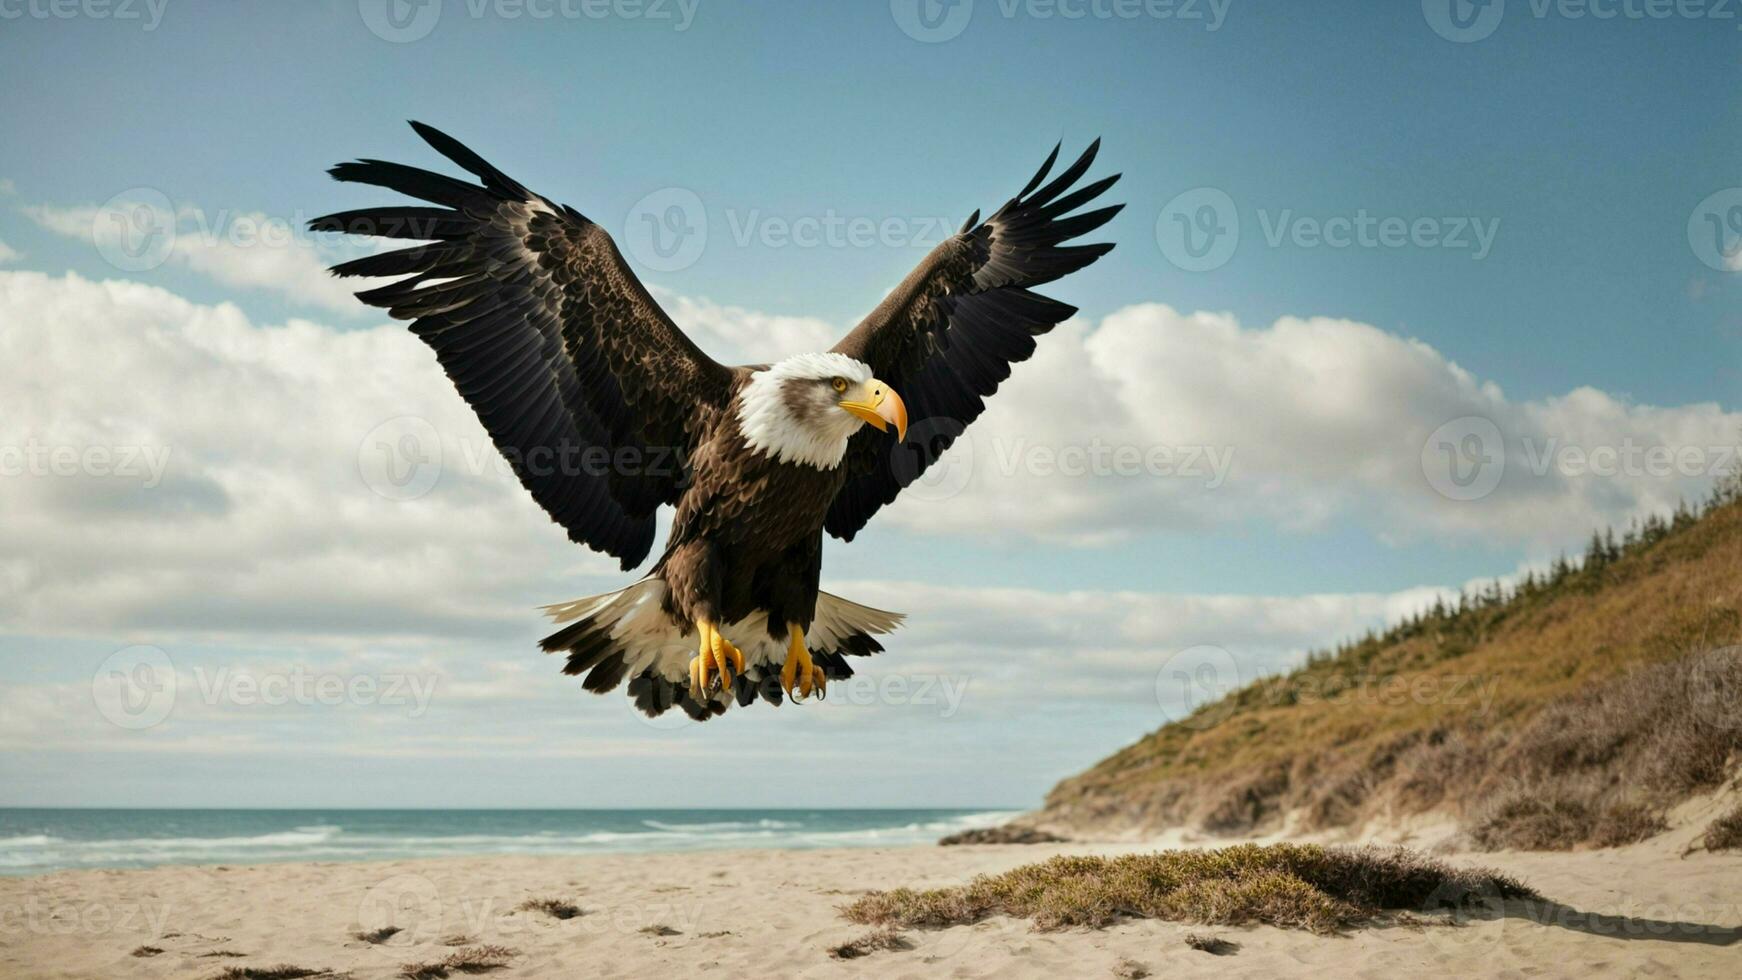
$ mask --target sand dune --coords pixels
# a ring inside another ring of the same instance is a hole
[[[1681,854],[1696,829],[1690,828],[1626,849],[1563,854],[1450,855],[1451,860],[1494,866],[1535,885],[1551,901],[1511,904],[1503,915],[1458,926],[1385,926],[1334,938],[1272,928],[1199,927],[1159,921],[1127,921],[1105,930],[1037,933],[1024,921],[995,919],[970,927],[906,933],[913,948],[836,961],[825,951],[867,931],[838,917],[836,906],[869,889],[951,884],[1057,853],[1110,853],[1143,848],[1135,843],[778,852],[760,851],[558,858],[511,856],[385,862],[69,872],[0,880],[0,975],[11,977],[212,977],[231,967],[287,964],[371,978],[396,977],[406,962],[437,962],[457,951],[491,943],[517,952],[495,976],[750,977],[1111,977],[1137,966],[1156,976],[1410,975],[1559,976],[1625,975],[1732,977],[1742,972],[1742,855]],[[1183,939],[1191,932],[1214,934],[1239,945],[1232,955],[1215,956],[1189,948]],[[521,905],[537,898],[570,902],[582,911],[567,919]],[[353,934],[390,926],[401,930],[377,945]],[[141,945],[162,951],[132,956]]]

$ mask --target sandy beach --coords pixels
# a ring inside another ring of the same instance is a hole
[[[1565,854],[1447,854],[1450,861],[1495,866],[1536,886],[1549,901],[1508,904],[1504,914],[1457,925],[1388,925],[1333,938],[1268,927],[1206,927],[1159,921],[1127,921],[1100,931],[1034,932],[1028,922],[999,917],[969,927],[906,932],[912,948],[838,961],[826,950],[868,931],[839,917],[837,906],[871,889],[952,884],[1058,853],[1112,853],[1152,847],[1153,843],[718,852],[553,858],[520,856],[82,871],[0,880],[0,973],[8,977],[213,977],[231,967],[299,966],[364,978],[394,978],[406,963],[439,961],[458,949],[492,943],[516,952],[493,976],[964,977],[1131,976],[1138,968],[1156,976],[1403,975],[1731,977],[1742,967],[1742,855],[1681,854],[1695,832],[1691,826],[1630,848]],[[1238,944],[1232,955],[1213,956],[1187,947],[1184,937],[1209,932]],[[542,898],[572,903],[581,913],[565,920],[521,905]],[[377,945],[354,935],[386,926],[402,930]]]

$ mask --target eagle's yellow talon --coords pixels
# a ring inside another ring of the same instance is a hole
[[[691,660],[689,664],[690,680],[690,694],[693,700],[700,701],[705,700],[706,687],[702,674],[704,667],[704,658],[699,655]]]
[[[711,683],[717,676],[719,683],[718,691],[728,692],[732,689],[735,676],[743,673],[744,659],[742,652],[727,640],[713,624],[706,621],[698,621],[696,625],[698,634],[698,654],[690,663],[692,698],[704,702],[711,691]]]
[[[782,689],[795,700],[809,697],[813,690],[821,691],[823,687],[823,674],[815,665],[807,649],[802,628],[796,624],[789,624],[790,639],[787,657],[781,672]],[[798,693],[794,694],[795,686]]]
[[[734,676],[743,672],[744,666],[744,659],[741,651],[727,640],[717,629],[712,634],[712,650],[715,666],[720,675],[722,690],[728,690],[732,687]]]

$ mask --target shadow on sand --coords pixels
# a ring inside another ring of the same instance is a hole
[[[1662,912],[1674,915],[1687,915],[1691,918],[1660,918],[1629,915],[1616,912],[1586,911],[1554,900],[1513,898],[1504,900],[1496,899],[1474,903],[1449,916],[1435,915],[1428,917],[1431,927],[1456,927],[1475,922],[1503,920],[1524,920],[1549,928],[1558,928],[1598,937],[1622,940],[1730,946],[1742,941],[1742,926],[1717,924],[1697,920],[1724,909],[1666,908]]]

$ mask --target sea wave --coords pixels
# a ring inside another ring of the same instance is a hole
[[[691,823],[671,823],[648,819],[641,821],[644,825],[662,831],[678,833],[727,831],[757,829],[777,830],[802,828],[804,823],[774,819],[761,819],[754,821],[726,821]]]
[[[297,861],[390,859],[477,854],[515,854],[612,853],[702,850],[725,847],[787,849],[863,846],[896,846],[930,842],[947,833],[1004,822],[1014,811],[985,811],[912,820],[912,814],[889,813],[889,823],[877,823],[875,811],[818,811],[801,814],[745,815],[740,819],[686,819],[680,814],[575,817],[578,826],[535,829],[512,825],[492,834],[489,823],[443,831],[414,817],[393,825],[359,820],[352,830],[334,823],[296,824],[287,829],[248,834],[232,832],[192,837],[185,821],[164,829],[183,831],[173,836],[137,836],[147,825],[125,825],[136,832],[127,836],[83,836],[76,825],[63,830],[52,824],[40,828],[48,832],[0,836],[0,873],[18,874],[70,868]],[[587,828],[588,820],[606,823],[605,827]]]

